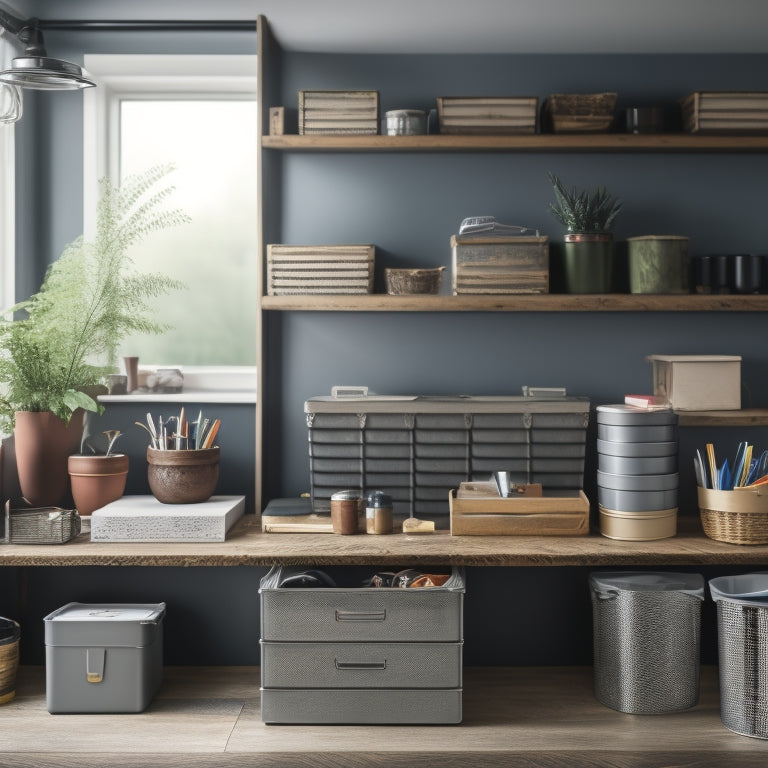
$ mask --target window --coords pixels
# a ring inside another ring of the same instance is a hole
[[[15,182],[14,143],[15,123],[0,121],[0,309],[5,309],[15,304]],[[9,68],[12,58],[18,54],[6,39],[0,37],[0,69]],[[0,84],[0,114],[11,114],[10,91]]]
[[[185,282],[187,289],[169,294],[158,302],[156,319],[173,327],[163,335],[138,337],[125,341],[125,354],[136,355],[148,365],[217,366],[251,366],[256,360],[257,182],[255,56],[85,56],[85,68],[97,79],[99,87],[84,92],[85,126],[85,232],[92,231],[91,218],[95,209],[98,179],[106,175],[118,181],[155,165],[173,163],[176,168],[168,180],[177,188],[169,205],[182,208],[193,219],[191,224],[154,233],[132,250],[132,258],[140,271],[161,272]]]

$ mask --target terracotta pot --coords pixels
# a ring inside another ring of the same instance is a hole
[[[69,485],[67,466],[67,457],[78,449],[82,435],[84,412],[78,408],[67,425],[51,412],[37,412],[21,411],[15,413],[14,440],[19,481],[22,497],[34,507],[58,505],[67,493]]]
[[[148,472],[148,479],[151,491],[160,502],[168,504],[179,504],[200,503],[208,500],[215,490],[219,474],[219,455],[220,451],[219,447],[197,450],[159,450],[148,446],[147,450]]]
[[[71,488],[75,506],[80,516],[89,516],[93,511],[121,498],[124,492],[129,468],[128,456],[121,454],[107,455],[70,455],[68,461],[68,469],[71,481]]]

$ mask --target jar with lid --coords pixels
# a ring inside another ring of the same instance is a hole
[[[367,494],[366,501],[366,533],[371,534],[390,534],[393,530],[393,509],[391,496],[381,491],[372,491]]]
[[[357,534],[359,525],[359,515],[361,504],[361,496],[359,492],[354,490],[342,490],[331,495],[330,504],[333,533],[345,535]]]

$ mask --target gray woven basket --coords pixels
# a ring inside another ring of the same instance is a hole
[[[685,710],[697,704],[699,695],[699,662],[701,599],[685,592],[672,590],[637,591],[624,589],[606,591],[592,587],[595,696],[602,704],[619,711],[636,714],[658,714]]]
[[[746,605],[722,599],[717,601],[719,665],[721,720],[727,728],[739,734],[768,739],[768,604],[764,607]]]

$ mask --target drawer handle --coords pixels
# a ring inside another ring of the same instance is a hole
[[[387,667],[386,659],[382,661],[366,662],[345,662],[334,659],[336,669],[341,670],[385,670]]]
[[[335,610],[335,614],[336,622],[381,622],[386,620],[386,609],[374,612],[352,612]]]

